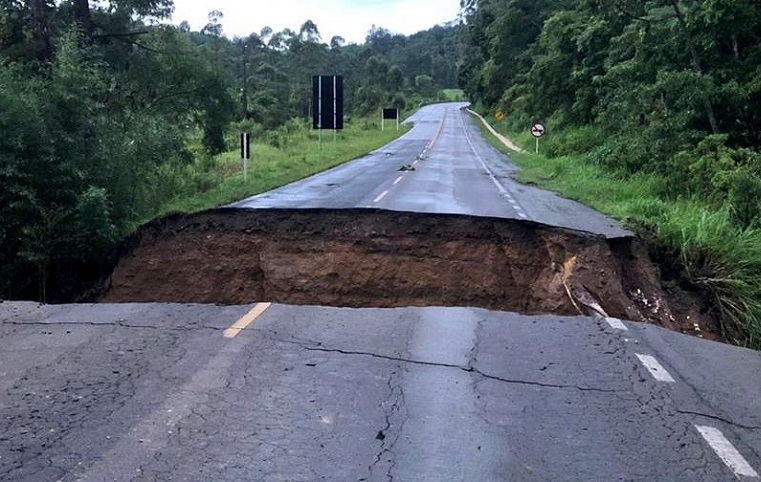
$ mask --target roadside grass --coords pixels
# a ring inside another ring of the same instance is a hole
[[[734,224],[730,208],[726,207],[713,211],[695,202],[671,202],[656,225],[656,239],[675,265],[680,267],[685,278],[708,292],[715,303],[725,337],[736,344],[761,350],[761,232],[754,229],[741,229]]]
[[[462,101],[466,100],[465,95],[463,90],[459,89],[444,89],[441,91],[445,101]]]
[[[247,180],[243,180],[243,167],[238,150],[226,152],[212,158],[201,159],[184,168],[180,175],[166,176],[165,182],[175,184],[170,187],[181,194],[161,206],[156,216],[172,213],[189,213],[217,207],[261,193],[307,177],[359,157],[385,145],[409,130],[408,126],[381,131],[380,122],[361,119],[346,125],[344,130],[339,132],[334,142],[332,130],[323,132],[322,148],[318,143],[318,133],[306,127],[269,139],[270,143],[261,142],[252,143]]]
[[[653,243],[655,248],[671,267],[675,268],[683,279],[710,297],[725,338],[732,343],[761,350],[761,231],[754,229],[742,229],[733,222],[731,206],[715,207],[698,199],[670,199],[664,194],[669,192],[664,180],[654,175],[642,174],[623,176],[605,169],[581,154],[552,157],[543,156],[540,140],[540,154],[534,154],[535,144],[529,133],[510,132],[503,124],[494,124],[494,128],[528,152],[519,153],[509,150],[486,129],[481,122],[475,119],[488,142],[510,157],[519,168],[517,181],[553,191],[564,197],[581,202],[624,223],[628,227]],[[562,131],[553,135],[562,136]]]

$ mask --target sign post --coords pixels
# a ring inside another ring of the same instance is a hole
[[[383,108],[382,111],[382,130],[385,130],[384,125],[386,120],[395,120],[396,122],[397,133],[399,129],[399,110],[395,108]]]
[[[241,133],[240,138],[240,150],[244,173],[244,182],[248,181],[247,180],[248,161],[250,158],[250,133]]]
[[[337,135],[337,131],[343,129],[343,76],[333,76],[317,75],[313,77],[313,96],[312,100],[313,128],[319,130],[319,141],[321,147],[322,141],[322,130],[327,129],[332,129],[334,134],[334,142]]]
[[[545,135],[546,129],[544,125],[540,123],[534,123],[531,128],[531,135],[535,138],[536,142],[536,153],[539,154],[539,139]]]

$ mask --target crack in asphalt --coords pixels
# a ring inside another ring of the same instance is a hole
[[[482,341],[480,334],[483,328],[483,324],[486,319],[482,317],[477,317],[475,327],[473,333],[473,340],[471,348],[467,354],[468,366],[473,366],[477,360],[477,357],[480,350],[480,346]]]
[[[677,409],[676,412],[681,414],[688,415],[693,415],[702,417],[723,422],[729,425],[744,429],[753,430],[761,430],[761,426],[754,426],[742,424],[720,416],[709,414],[702,412],[686,410]]]
[[[369,352],[353,351],[338,349],[314,347],[290,340],[276,339],[275,341],[297,345],[303,349],[309,351],[328,353],[336,353],[349,356],[363,356],[419,366],[424,366],[454,369],[469,373],[475,374],[485,379],[509,384],[535,386],[545,388],[568,389],[573,389],[585,392],[616,393],[622,392],[621,390],[569,385],[552,384],[533,381],[507,378],[489,374],[472,365],[466,366],[444,363],[431,362],[377,354]]]
[[[380,449],[373,462],[369,467],[369,475],[367,479],[359,479],[360,481],[365,480],[371,480],[376,466],[380,463],[385,454],[390,454],[389,466],[386,472],[386,478],[389,482],[393,481],[393,471],[396,466],[396,458],[393,449],[401,433],[401,428],[404,423],[403,420],[393,440],[389,441],[389,433],[392,426],[392,418],[399,413],[405,402],[403,386],[401,383],[394,384],[394,380],[400,377],[395,370],[389,378],[388,382],[389,392],[388,398],[391,398],[398,390],[398,394],[392,405],[385,415],[385,425],[383,429],[379,431],[376,437],[381,443]]]
[[[100,322],[78,321],[80,322],[66,321],[57,322],[33,321],[28,322],[20,321],[3,321],[0,324],[19,326],[42,326],[46,327],[67,326],[81,326],[104,327],[118,327],[132,329],[147,329],[171,332],[187,332],[195,330],[207,330],[220,332],[225,331],[228,327],[216,327],[203,325],[199,326],[165,327],[148,325],[130,324],[121,321],[111,322]]]

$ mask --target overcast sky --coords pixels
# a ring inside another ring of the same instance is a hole
[[[175,10],[171,22],[177,24],[187,20],[193,30],[199,30],[207,23],[208,13],[213,10],[220,10],[224,15],[222,23],[225,35],[229,38],[260,32],[265,25],[278,32],[288,27],[296,32],[306,20],[312,20],[319,29],[323,42],[328,43],[333,36],[339,35],[349,42],[362,43],[373,24],[396,33],[409,35],[455,19],[459,11],[459,0],[212,0],[174,0]]]

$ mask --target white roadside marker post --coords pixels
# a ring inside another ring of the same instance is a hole
[[[250,133],[241,133],[240,138],[240,148],[242,163],[243,163],[244,181],[245,182],[247,181],[248,161],[250,158]]]

